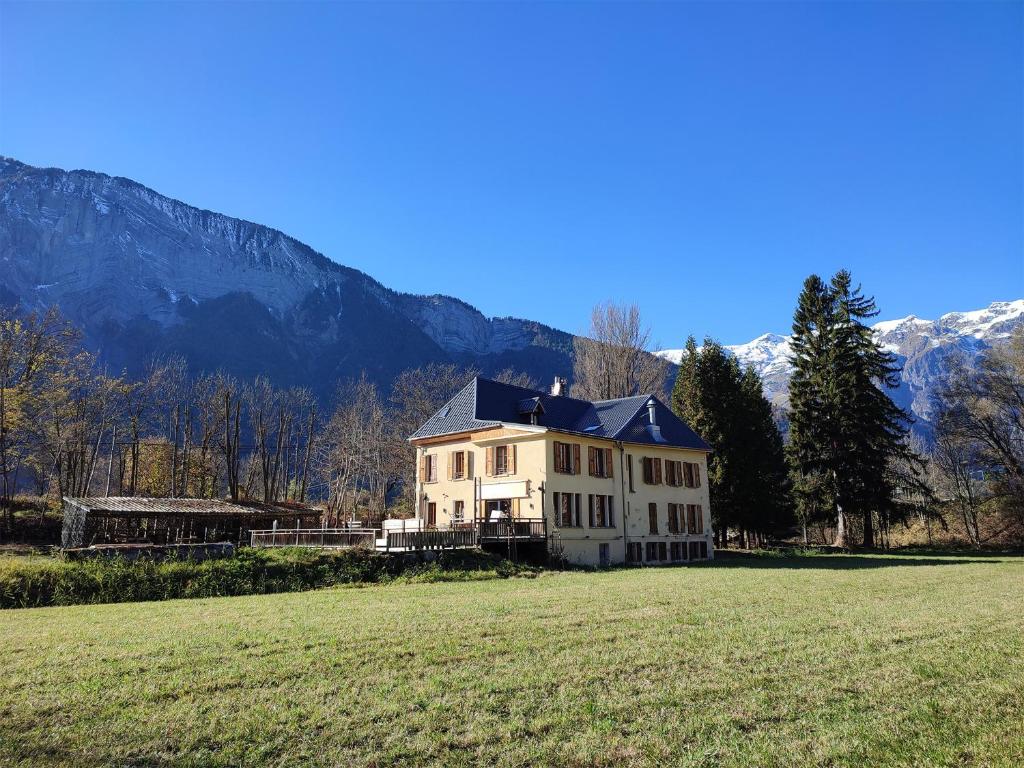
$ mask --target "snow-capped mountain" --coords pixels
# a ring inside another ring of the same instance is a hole
[[[99,351],[110,369],[138,373],[152,356],[171,353],[184,355],[194,370],[222,369],[241,376],[265,374],[281,384],[309,386],[326,398],[340,379],[365,373],[385,385],[402,369],[431,362],[469,363],[488,373],[512,366],[542,380],[571,371],[571,335],[529,320],[487,317],[465,302],[446,296],[420,296],[396,293],[359,271],[338,264],[278,230],[191,206],[164,196],[132,180],[92,172],[37,168],[0,156],[0,301],[34,308],[55,305],[84,332],[88,346]]]
[[[901,319],[878,322],[872,326],[877,339],[884,348],[897,356],[898,363],[902,366],[901,387],[892,396],[901,406],[910,410],[920,420],[927,422],[932,412],[931,398],[937,384],[948,370],[950,357],[957,354],[970,363],[982,351],[1009,339],[1016,328],[1024,326],[1024,298],[1010,301],[994,302],[987,308],[965,312],[950,312],[935,320],[925,320],[912,315]],[[788,383],[792,368],[790,361],[790,336],[767,333],[747,343],[725,347],[745,366],[753,366],[763,378],[765,393],[775,403],[784,404],[788,394]],[[684,351],[668,349],[656,353],[677,364]]]

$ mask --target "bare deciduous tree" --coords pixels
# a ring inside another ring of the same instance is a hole
[[[597,306],[593,309],[590,328],[586,336],[577,337],[574,341],[574,367],[572,395],[582,399],[603,400],[655,393],[664,393],[668,367],[667,363],[650,352],[650,329],[643,324],[637,305],[619,306],[609,302]]]

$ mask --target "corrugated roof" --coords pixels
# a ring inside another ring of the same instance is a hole
[[[504,424],[526,424],[523,406],[527,401],[541,403],[544,412],[538,417],[538,426],[594,437],[706,450],[710,450],[708,445],[654,395],[645,395],[594,402],[563,396],[553,396],[542,391],[515,386],[477,377],[468,384],[415,432],[410,439],[424,438],[477,430]],[[662,440],[658,440],[647,426],[649,420],[646,403],[653,398],[656,404],[655,414]]]
[[[128,497],[65,497],[64,501],[91,512],[114,514],[167,515],[255,515],[280,514],[316,514],[322,511],[316,508],[298,505],[263,504],[255,502],[235,503],[214,499]]]

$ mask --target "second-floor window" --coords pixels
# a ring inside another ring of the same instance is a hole
[[[600,448],[589,446],[588,451],[589,474],[594,477],[609,478],[613,476],[612,465],[612,448]]]
[[[554,459],[554,471],[563,474],[578,474],[580,461],[580,446],[577,444],[572,444],[556,441],[553,443]]]
[[[683,483],[683,463],[679,461],[665,460],[665,481],[668,486],[681,486]]]
[[[702,484],[700,479],[701,475],[699,463],[687,462],[683,464],[684,474],[685,486],[691,488],[697,488]]]
[[[645,457],[642,459],[643,465],[643,478],[645,483],[651,485],[658,485],[662,484],[662,459],[653,457]]]
[[[427,483],[437,482],[437,454],[427,454],[422,457],[421,472],[422,482]]]
[[[467,451],[456,451],[449,454],[449,478],[455,480],[466,479],[469,475],[469,455]]]
[[[609,495],[593,494],[589,494],[589,525],[593,528],[605,528],[614,527],[613,501],[613,497]]]
[[[516,472],[516,446],[513,444],[488,447],[486,451],[486,468],[487,474],[491,476],[514,475]]]

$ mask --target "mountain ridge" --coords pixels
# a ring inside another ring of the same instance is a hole
[[[32,308],[55,304],[84,331],[89,345],[102,351],[107,362],[137,372],[146,354],[182,353],[195,367],[218,367],[218,350],[232,361],[227,367],[248,375],[254,368],[222,346],[253,346],[253,335],[267,337],[267,353],[284,364],[269,366],[273,377],[288,383],[335,381],[366,371],[377,383],[386,384],[403,368],[430,362],[473,364],[489,373],[511,365],[538,377],[570,371],[571,335],[540,323],[513,317],[487,317],[463,300],[439,294],[424,296],[394,291],[367,274],[333,260],[280,230],[188,205],[126,178],[85,170],[40,169],[7,157],[0,159],[0,263],[6,267],[5,297]],[[206,337],[219,339],[216,345],[203,342]],[[256,303],[238,298],[249,293]]]
[[[982,309],[945,313],[935,320],[922,319],[912,314],[903,318],[876,322],[871,326],[882,347],[895,355],[902,369],[900,387],[891,394],[896,402],[927,424],[933,415],[932,398],[941,379],[948,370],[952,356],[958,356],[970,365],[981,352],[1007,340],[1016,328],[1024,326],[1024,298],[995,302]],[[766,394],[776,405],[783,406],[788,398],[788,381],[793,368],[789,361],[791,336],[767,332],[745,344],[724,346],[743,366],[752,366],[762,377]],[[664,349],[655,353],[677,365],[684,349]]]

